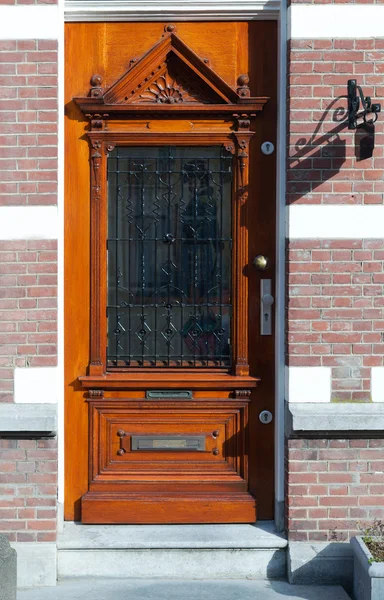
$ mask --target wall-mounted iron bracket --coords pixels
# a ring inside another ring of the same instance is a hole
[[[358,85],[356,79],[350,79],[347,86],[348,92],[348,129],[357,129],[358,126],[357,121],[358,118],[362,118],[364,122],[372,124],[376,122],[378,118],[378,115],[381,111],[381,104],[377,103],[372,104],[371,97],[365,97],[362,88]],[[367,119],[367,115],[374,115],[368,121]],[[360,104],[362,110],[359,114]]]

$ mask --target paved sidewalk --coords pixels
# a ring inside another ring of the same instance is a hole
[[[155,580],[87,579],[68,580],[59,583],[57,587],[20,590],[17,595],[18,600],[184,600],[340,600],[350,600],[348,594],[339,586],[290,586],[287,582],[275,581],[255,581],[223,580],[197,581]]]

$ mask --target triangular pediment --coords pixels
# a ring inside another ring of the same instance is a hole
[[[92,128],[103,128],[105,119],[111,120],[119,115],[118,119],[130,119],[140,114],[144,115],[149,111],[154,118],[172,114],[176,119],[182,115],[200,115],[209,114],[210,118],[221,118],[225,115],[230,115],[234,119],[248,120],[264,107],[267,97],[251,97],[248,74],[239,75],[236,89],[230,86],[210,67],[208,58],[202,59],[176,35],[176,25],[170,24],[165,27],[165,32],[161,39],[139,59],[132,59],[128,70],[114,83],[107,89],[103,87],[102,76],[95,74],[91,77],[91,89],[87,97],[72,98],[86,117],[92,120]]]
[[[133,63],[132,67],[102,95],[105,104],[117,104],[121,105],[136,104],[152,105],[171,104],[181,105],[188,104],[227,104],[238,103],[238,94],[199,57],[175,33],[170,33],[154,46],[141,58]]]

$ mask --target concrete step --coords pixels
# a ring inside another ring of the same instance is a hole
[[[37,588],[18,591],[18,600],[95,600],[170,600],[281,600],[285,599],[290,600],[350,600],[348,596],[340,586],[295,586],[282,581],[238,581],[234,580],[198,581],[132,580],[114,580],[92,579],[67,580],[58,584],[55,588]]]
[[[84,577],[199,579],[283,579],[286,575],[286,551],[287,541],[283,535],[277,533],[273,522],[260,522],[254,525],[87,525],[65,522],[63,533],[58,537],[58,579]]]

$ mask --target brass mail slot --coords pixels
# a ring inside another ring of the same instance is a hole
[[[131,450],[133,451],[137,450],[154,451],[205,451],[205,436],[154,436],[147,435],[143,436],[131,436]]]
[[[191,390],[170,390],[146,390],[146,399],[192,399],[193,395]]]

